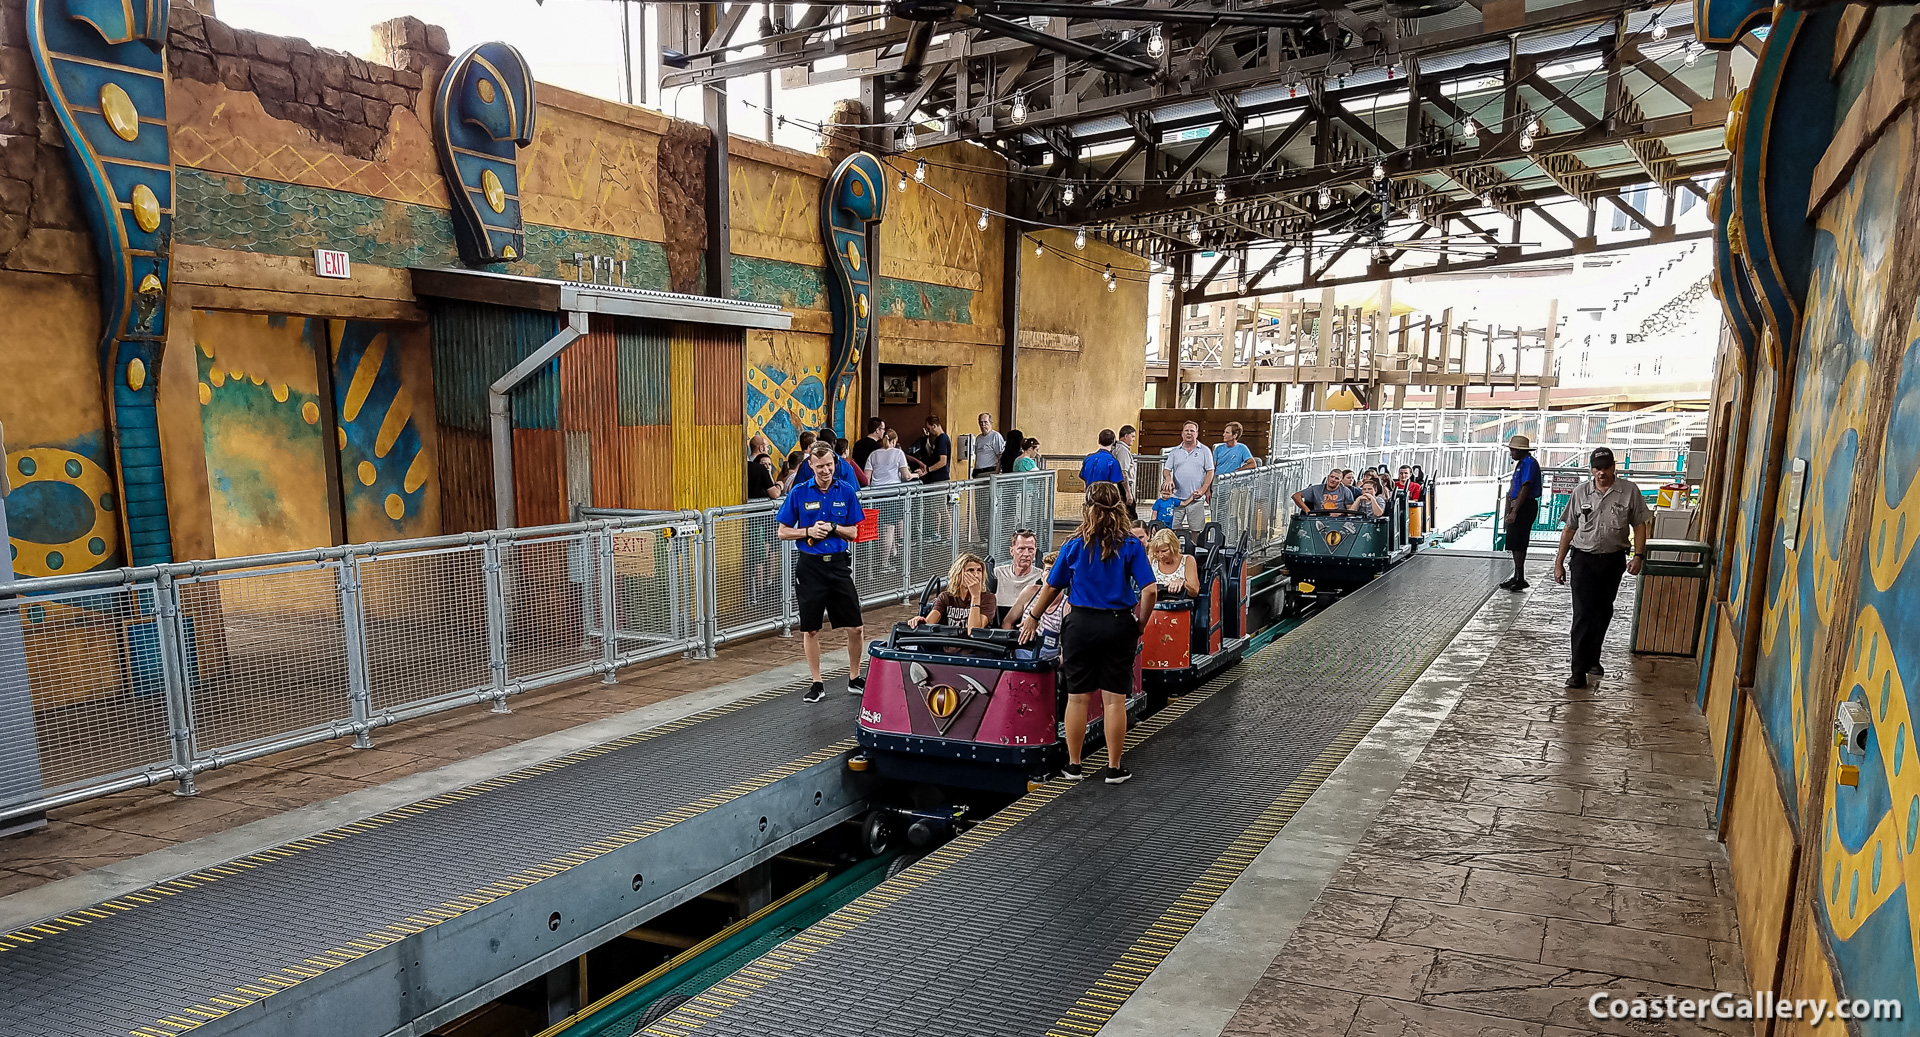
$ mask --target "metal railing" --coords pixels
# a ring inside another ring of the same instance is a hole
[[[1496,478],[1511,471],[1512,463],[1505,444],[1514,434],[1528,435],[1541,466],[1584,465],[1588,452],[1599,446],[1611,447],[1626,469],[1680,467],[1691,438],[1706,434],[1708,416],[1703,412],[1646,411],[1594,412],[1483,410],[1447,411],[1384,411],[1350,412],[1276,412],[1272,435],[1274,454],[1357,469],[1376,464],[1423,466],[1429,483],[1473,481]]]
[[[777,500],[694,512],[627,514],[585,508],[576,523],[15,581],[0,592],[0,820],[127,790],[175,782],[177,794],[192,795],[198,773],[341,737],[367,748],[378,728],[478,703],[503,713],[514,695],[595,674],[610,683],[620,667],[669,655],[710,656],[720,644],[798,625],[791,579],[794,547],[776,536]],[[963,551],[1001,557],[1015,530],[1031,529],[1051,542],[1058,488],[1053,470],[929,485],[915,483],[862,490],[863,505],[877,512],[878,535],[854,546],[855,582],[866,605],[911,601]],[[1255,549],[1284,540],[1290,495],[1310,478],[1308,468],[1290,459],[1219,477],[1210,510],[1234,541],[1244,532]]]
[[[1057,475],[1056,489],[1057,493],[1056,513],[1065,516],[1077,516],[1084,500],[1085,485],[1078,475],[1087,455],[1042,454],[1043,463]],[[1136,503],[1150,503],[1157,492],[1161,480],[1163,459],[1161,453],[1143,454],[1136,452],[1134,456],[1135,472],[1134,478]]]
[[[349,737],[364,748],[379,727],[482,702],[503,713],[515,694],[597,673],[610,683],[621,665],[705,648],[706,552],[698,513],[671,520],[608,520],[33,579],[0,586],[0,757],[0,818],[47,810],[97,796],[169,782],[191,795],[198,773],[326,740]]]

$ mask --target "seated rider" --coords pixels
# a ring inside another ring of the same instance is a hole
[[[963,552],[955,561],[950,569],[945,588],[936,598],[930,611],[925,617],[916,616],[907,622],[910,627],[917,627],[923,624],[940,625],[950,622],[972,630],[989,626],[995,614],[996,606],[993,593],[986,589],[985,562],[979,556]]]
[[[1356,495],[1353,490],[1344,483],[1342,470],[1333,468],[1322,483],[1309,485],[1293,495],[1293,502],[1305,513],[1346,512],[1352,510]]]
[[[1032,530],[1019,529],[1014,532],[1009,545],[1009,563],[995,567],[994,574],[997,590],[996,599],[1004,601],[1013,601],[1029,588],[1038,584],[1045,578],[1046,570],[1035,564],[1037,555],[1037,536]],[[1003,615],[993,617],[993,625],[1017,626],[1017,618],[1010,609],[999,609]]]
[[[1039,632],[1058,634],[1062,622],[1070,607],[1066,601],[1067,595],[1056,595],[1054,603],[1038,619]],[[1008,619],[1009,627],[1017,629],[1020,623],[1029,613],[1045,581],[1022,592],[1009,610]],[[1051,570],[1058,553],[1050,552],[1042,561],[1042,570]]]
[[[1354,509],[1361,517],[1370,518],[1381,517],[1385,512],[1385,497],[1374,474],[1370,472],[1360,482],[1360,493],[1354,504]]]
[[[1194,595],[1199,592],[1196,561],[1192,555],[1184,554],[1178,537],[1171,529],[1161,529],[1153,534],[1147,544],[1147,553],[1160,589],[1161,600],[1172,594]]]

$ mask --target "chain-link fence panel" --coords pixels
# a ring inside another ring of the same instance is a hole
[[[230,751],[281,736],[351,719],[351,677],[341,600],[344,563],[334,560],[303,566],[233,571],[180,579],[178,585],[192,671],[192,726],[196,745],[203,754]]]
[[[601,609],[598,548],[594,535],[582,533],[513,541],[501,545],[501,582],[505,601],[507,678],[518,682],[587,666],[605,657],[600,640],[589,633],[589,623],[599,628]]]
[[[359,560],[360,608],[367,648],[368,683],[373,711],[402,710],[491,684],[484,546],[476,544],[449,548],[377,555]]]
[[[704,516],[708,531],[711,606],[716,638],[725,639],[776,629],[788,624],[787,560],[782,556],[793,549],[778,539],[777,501],[742,506],[712,509]]]
[[[156,629],[155,588],[146,583],[13,598],[0,607],[0,650],[13,657],[0,675],[0,805],[32,801],[46,789],[56,791],[167,763],[170,755],[168,704]]]

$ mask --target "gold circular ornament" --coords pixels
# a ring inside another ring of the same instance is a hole
[[[846,255],[852,268],[856,271],[861,269],[862,262],[861,253],[856,241],[848,240],[846,248]]]
[[[143,360],[138,357],[134,357],[128,362],[126,378],[129,388],[136,392],[140,391],[146,383],[146,367]]]
[[[371,486],[377,479],[377,469],[371,462],[362,460],[359,464],[357,470],[358,479],[365,485]]]
[[[867,297],[864,293],[856,296],[856,310],[859,317],[864,319],[868,316],[869,310]]]
[[[482,171],[481,180],[481,185],[486,202],[490,209],[496,213],[503,213],[506,201],[506,194],[503,184],[493,170],[487,169]]]
[[[854,179],[849,186],[852,194],[856,197],[863,197],[865,193],[865,186],[859,181]]]
[[[99,95],[100,108],[109,127],[115,135],[128,142],[135,141],[140,132],[138,109],[128,94],[119,84],[107,83],[100,88]]]
[[[404,517],[405,509],[403,498],[396,494],[388,494],[384,502],[385,511],[389,518],[397,521]]]
[[[483,103],[491,104],[496,98],[496,88],[490,79],[483,78],[478,81],[476,88],[478,95]]]
[[[959,693],[951,686],[940,685],[933,688],[928,694],[927,700],[929,711],[935,716],[942,719],[950,717],[958,710],[960,703]]]
[[[153,233],[159,228],[161,214],[158,200],[151,188],[144,184],[137,184],[132,191],[130,200],[132,212],[136,223],[144,232]]]
[[[277,402],[287,402],[289,395],[289,387],[284,383],[275,383],[272,389],[272,395]]]
[[[1726,118],[1723,145],[1730,155],[1738,155],[1739,145],[1744,132],[1744,125],[1749,94],[1745,89],[1738,91],[1730,104],[1728,114]]]
[[[202,405],[207,405],[211,403],[212,395],[212,388],[205,382],[200,382],[198,385],[199,398]]]
[[[137,291],[141,294],[157,294],[163,290],[163,286],[156,274],[150,272],[143,276],[137,287]]]
[[[317,424],[320,417],[319,409],[315,401],[308,400],[302,406],[301,411],[303,419],[309,424]]]

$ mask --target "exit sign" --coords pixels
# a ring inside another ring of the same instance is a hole
[[[323,249],[316,249],[314,253],[315,274],[320,277],[345,279],[350,277],[350,260],[348,252]]]

